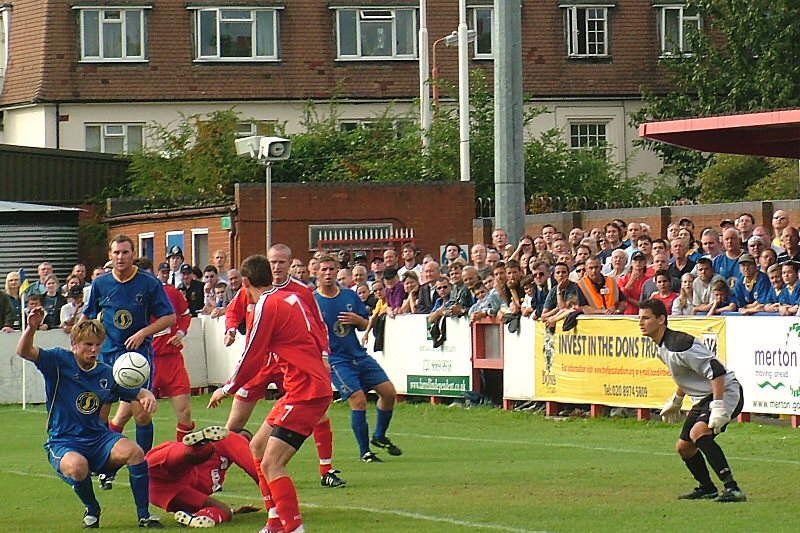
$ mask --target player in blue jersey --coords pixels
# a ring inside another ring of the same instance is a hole
[[[362,301],[354,291],[339,287],[336,282],[338,268],[336,260],[330,256],[323,256],[319,261],[319,268],[315,295],[327,327],[330,343],[329,359],[332,381],[342,398],[348,400],[351,408],[351,422],[363,462],[382,462],[380,458],[370,450],[369,429],[366,416],[367,402],[366,393],[373,389],[378,395],[376,427],[371,442],[374,446],[387,450],[390,455],[400,456],[403,452],[390,441],[386,435],[396,400],[396,389],[381,366],[368,354],[359,341],[354,329],[364,330],[367,326],[369,315]]]
[[[18,343],[17,352],[23,358],[33,362],[44,377],[48,415],[48,439],[45,446],[51,464],[61,478],[71,486],[85,506],[83,528],[99,528],[100,505],[94,494],[90,475],[92,471],[112,473],[127,464],[140,527],[161,528],[161,523],[149,514],[149,482],[148,467],[143,450],[125,437],[108,429],[101,419],[100,413],[103,405],[115,398],[138,402],[149,414],[157,409],[155,397],[146,389],[125,389],[115,383],[111,367],[98,361],[98,354],[106,335],[102,324],[96,320],[84,321],[73,327],[71,333],[71,352],[62,348],[40,349],[33,344],[35,334],[45,315],[43,307],[37,307],[29,313],[27,326]]]
[[[118,355],[131,351],[137,351],[147,358],[151,367],[151,378],[145,386],[150,389],[154,364],[151,342],[153,334],[169,328],[176,322],[176,315],[160,281],[148,273],[140,272],[134,264],[134,245],[131,237],[119,235],[111,239],[109,246],[109,257],[113,265],[111,273],[99,277],[93,281],[87,306],[83,312],[84,318],[100,318],[108,335],[102,348],[101,360],[112,367]],[[146,454],[152,448],[154,431],[151,415],[137,402],[127,402],[123,398],[114,418],[108,425],[112,430],[120,432],[132,415],[136,422],[136,441]],[[107,489],[111,487],[102,476],[101,487]]]

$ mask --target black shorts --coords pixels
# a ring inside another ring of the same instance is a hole
[[[690,435],[691,430],[697,422],[703,422],[708,424],[710,417],[710,404],[713,400],[713,395],[708,395],[695,405],[692,408],[688,413],[680,434],[680,439],[688,442],[692,442]],[[739,384],[740,395],[738,403],[731,414],[731,419],[735,419],[742,411],[743,405],[743,389]],[[727,428],[727,424],[721,428],[720,432],[724,432]]]

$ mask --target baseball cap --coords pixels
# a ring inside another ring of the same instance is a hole
[[[83,297],[84,292],[82,287],[76,285],[76,286],[71,287],[68,292],[67,296],[73,298]]]
[[[374,256],[371,262],[373,263],[378,262],[384,262],[383,258],[380,256]]]
[[[721,221],[719,225],[722,227],[734,226],[734,223],[729,219],[725,219]]]
[[[640,251],[635,251],[631,256],[631,260],[646,260],[646,256]]]
[[[391,279],[397,276],[398,272],[397,268],[390,267],[385,270],[384,275],[384,279]]]
[[[187,264],[183,264],[180,269],[180,273],[183,274],[189,274],[193,273],[193,269],[192,266]]]
[[[354,256],[354,260],[367,260],[367,254],[364,252],[356,252]]]
[[[170,268],[169,263],[165,262],[163,262],[158,265],[158,271],[166,271],[170,270]]]
[[[183,257],[183,253],[181,247],[177,245],[174,245],[168,249],[167,258],[169,258],[175,255],[179,255],[179,256]]]
[[[751,254],[747,253],[744,253],[739,257],[738,262],[739,264],[747,262],[750,262],[755,263],[755,260]]]

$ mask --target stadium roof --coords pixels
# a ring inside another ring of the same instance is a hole
[[[800,108],[778,111],[674,120],[640,124],[639,133],[642,138],[659,141],[686,148],[707,152],[739,154],[800,159]]]

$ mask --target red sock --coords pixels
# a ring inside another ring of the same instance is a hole
[[[334,468],[332,463],[333,449],[333,434],[329,418],[324,421],[318,423],[315,427],[313,432],[319,458],[320,475],[323,476],[328,472]]]
[[[290,532],[303,525],[296,490],[291,478],[284,476],[271,481],[269,485],[280,519],[285,531]]]
[[[125,427],[121,427],[116,425],[111,421],[109,421],[108,424],[109,429],[113,432],[118,433],[122,433]]]
[[[262,459],[254,458],[254,462],[255,464],[259,482],[259,487],[262,493],[265,509],[268,511],[275,506],[270,489],[262,469],[261,466]]]
[[[182,441],[183,437],[192,432],[196,426],[193,420],[190,425],[186,425],[179,423],[177,425],[176,435],[178,441]]]
[[[229,522],[231,519],[231,515],[227,513],[222,509],[217,507],[205,507],[192,514],[196,516],[206,516],[212,519],[217,524],[225,522]]]

